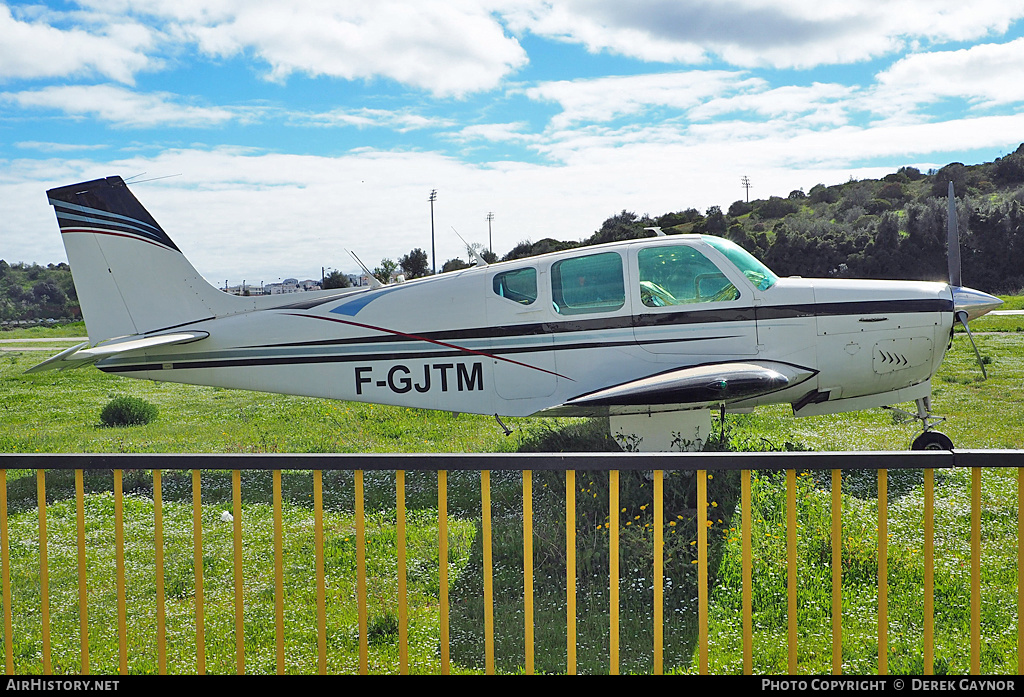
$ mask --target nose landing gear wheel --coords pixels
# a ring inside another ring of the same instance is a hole
[[[953,443],[951,439],[943,433],[936,431],[926,431],[913,440],[911,450],[953,450]]]

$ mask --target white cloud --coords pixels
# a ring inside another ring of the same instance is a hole
[[[161,127],[206,127],[219,125],[229,121],[251,119],[256,112],[250,109],[241,109],[215,106],[211,107],[189,104],[178,96],[166,93],[139,93],[113,85],[48,86],[38,90],[0,93],[0,101],[15,104],[24,110],[45,109],[61,111],[67,116],[94,118],[117,126],[146,128]]]
[[[16,148],[27,150],[33,150],[50,153],[63,152],[77,152],[102,149],[108,146],[97,144],[78,144],[36,141],[24,141],[15,143],[14,144]]]
[[[465,127],[454,133],[448,135],[451,139],[462,142],[478,141],[501,142],[529,142],[537,140],[537,136],[523,132],[528,125],[524,122],[513,122],[509,123],[498,123],[476,124]]]
[[[328,127],[387,128],[401,133],[430,128],[443,128],[452,126],[455,122],[449,119],[423,116],[407,109],[389,111],[380,109],[362,108],[358,109],[337,109],[325,112],[313,113],[292,112],[288,116],[289,123],[300,125]]]
[[[694,121],[707,121],[731,114],[753,113],[760,118],[768,117],[774,119],[785,117],[792,122],[799,122],[805,125],[836,126],[849,122],[848,111],[858,106],[857,88],[834,84],[815,83],[809,86],[786,86],[770,89],[761,89],[731,96],[713,98],[689,111],[689,118]]]
[[[567,81],[545,82],[523,91],[531,99],[557,102],[563,111],[553,118],[551,124],[552,128],[562,128],[575,123],[609,121],[619,117],[636,115],[654,106],[665,107],[681,111],[692,108],[709,99],[741,90],[762,89],[765,85],[763,80],[746,77],[743,73],[723,71],[692,71],[686,72],[607,77]]]
[[[945,99],[962,99],[982,107],[1005,105],[1024,101],[1024,81],[1020,80],[1021,67],[1024,63],[1024,38],[1001,44],[980,44],[967,49],[913,54],[898,61],[877,76],[878,84],[877,96],[879,107],[893,113],[909,110]]]
[[[581,44],[593,52],[606,51],[647,61],[699,63],[715,57],[741,67],[770,66],[784,68],[806,68],[821,65],[857,62],[884,55],[921,43],[974,40],[1006,29],[1011,22],[1024,16],[1024,0],[979,0],[967,4],[959,0],[891,0],[880,6],[876,0],[635,0],[626,4],[618,0],[562,0],[558,3],[537,0],[516,3],[505,11],[512,29]]]
[[[40,21],[23,21],[14,17],[7,5],[0,5],[0,73],[0,81],[88,75],[100,75],[119,82],[132,84],[136,73],[153,66],[152,62],[145,52],[153,46],[154,38],[150,30],[135,23],[120,21],[97,27],[92,31],[78,27],[65,31]]]
[[[527,63],[527,55],[516,39],[508,35],[486,5],[470,0],[339,2],[332,0],[309,0],[300,4],[275,0],[184,0],[170,4],[162,0],[113,1],[86,3],[99,12],[121,12],[161,24],[161,29],[179,43],[195,44],[206,55],[225,58],[251,53],[268,65],[267,78],[282,82],[294,73],[352,80],[385,78],[441,96],[459,96],[496,87],[502,79]]]

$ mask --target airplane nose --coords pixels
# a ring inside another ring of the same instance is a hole
[[[954,313],[967,312],[967,322],[975,319],[1002,305],[1003,301],[998,298],[984,292],[964,287],[952,287]]]

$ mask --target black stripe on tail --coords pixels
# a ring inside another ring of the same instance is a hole
[[[180,252],[171,239],[130,191],[121,177],[115,176],[51,189],[47,193],[49,200],[54,207],[61,233],[86,232],[131,237]]]

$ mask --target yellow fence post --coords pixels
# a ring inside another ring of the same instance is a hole
[[[244,615],[243,570],[242,521],[241,494],[241,475],[240,470],[232,470],[233,545],[233,567],[235,596],[234,600],[235,626],[236,674],[244,674],[245,670],[244,641]]]
[[[654,631],[654,674],[661,675],[664,671],[663,657],[664,653],[664,599],[663,595],[664,581],[663,499],[663,470],[654,470],[653,475],[654,535],[653,551],[654,582],[653,593],[654,605],[653,609]]]
[[[50,631],[50,616],[48,582],[48,567],[46,515],[45,470],[40,468],[37,472],[37,497],[39,528],[40,562],[40,592],[41,596],[42,648],[43,673],[47,675],[52,674]]]
[[[283,578],[283,522],[282,499],[282,470],[272,470],[273,546],[275,577],[275,632],[276,654],[276,671],[278,675],[284,674],[286,670],[284,632],[284,610],[283,603],[284,599]]]
[[[482,538],[484,595],[485,674],[495,674],[494,631],[493,575],[490,472],[486,470],[481,470],[481,488]]]
[[[123,487],[122,470],[116,468],[113,473],[114,477],[114,507],[115,557],[119,651],[119,666],[120,674],[128,675],[128,661],[127,620],[125,574],[123,510]]]
[[[788,614],[788,670],[791,675],[796,674],[797,666],[798,619],[797,614],[797,523],[796,500],[796,471],[789,468],[786,472],[787,494],[787,570]]]
[[[832,595],[832,675],[842,675],[842,557],[841,484],[842,478],[840,470],[835,469],[831,470],[831,533]]]
[[[981,470],[978,466],[971,469],[971,594],[970,621],[971,675],[980,675],[980,575],[981,539],[980,523],[981,493]]]
[[[619,675],[619,655],[620,633],[619,600],[620,571],[619,562],[619,519],[620,515],[619,478],[619,470],[610,470],[609,475],[609,562],[610,584],[610,651],[609,655],[610,665],[610,674]]]
[[[201,477],[199,470],[192,470],[193,529],[193,560],[195,584],[195,628],[196,636],[197,672],[200,676],[205,674],[205,637],[204,614],[204,592],[202,520]]]
[[[450,636],[449,632],[450,618],[448,562],[449,564],[447,497],[447,470],[438,470],[437,474],[438,490],[438,548],[439,570],[439,621],[441,674],[446,675],[450,674]]]
[[[741,499],[742,519],[741,523],[742,589],[743,641],[743,673],[749,675],[753,673],[752,625],[752,538],[753,512],[751,504],[751,470],[741,470]]]
[[[1024,674],[1024,667],[1021,662],[1021,657],[1024,653],[1024,516],[1021,512],[1021,499],[1024,492],[1024,467],[1018,467],[1018,543],[1017,554],[1018,608],[1017,625],[1018,639],[1017,643],[1018,649],[1018,661],[1017,670],[1018,674]]]
[[[355,473],[355,509],[356,541],[357,581],[357,608],[359,640],[359,666],[360,674],[368,674],[367,600],[367,586],[365,556],[365,521],[364,498],[364,472],[358,469]]]
[[[929,468],[924,470],[924,602],[923,618],[924,632],[923,640],[924,646],[924,675],[934,675],[934,470]]]
[[[524,470],[522,474],[523,480],[523,516],[524,574],[524,651],[525,673],[531,676],[534,672],[534,601],[533,592],[534,588],[533,577],[533,518],[532,471]]]
[[[707,487],[707,470],[698,470],[697,474],[698,542],[697,586],[698,596],[698,668],[699,674],[706,675],[708,671],[708,557],[708,529],[709,525]]]
[[[10,572],[10,561],[8,515],[7,484],[6,469],[0,469],[0,586],[2,586],[3,617],[3,630],[5,661],[5,672],[9,675],[14,673],[13,656],[13,625],[12,598]]]
[[[326,633],[326,599],[323,512],[322,477],[322,470],[314,470],[313,475],[314,507],[314,541],[316,564],[317,641],[317,658],[318,672],[321,676],[327,673]]]
[[[566,572],[566,590],[567,606],[566,615],[567,637],[567,673],[574,676],[577,672],[576,649],[576,524],[575,501],[575,470],[567,470],[565,475],[566,507],[566,553],[567,557]]]
[[[881,468],[878,472],[878,546],[877,556],[878,572],[878,675],[888,675],[887,650],[888,627],[887,540],[887,471]]]
[[[87,566],[85,536],[84,507],[84,474],[82,469],[75,469],[75,478],[76,522],[77,543],[79,623],[81,654],[80,669],[82,675],[90,675],[88,623],[87,582]]]
[[[396,525],[398,604],[399,662],[399,674],[407,675],[409,670],[408,657],[408,627],[407,582],[406,534],[405,483],[405,470],[397,470],[396,475]]]
[[[166,651],[166,626],[164,576],[164,552],[163,529],[162,496],[162,478],[160,470],[153,470],[154,508],[154,532],[156,605],[158,674],[163,675],[167,674]]]

